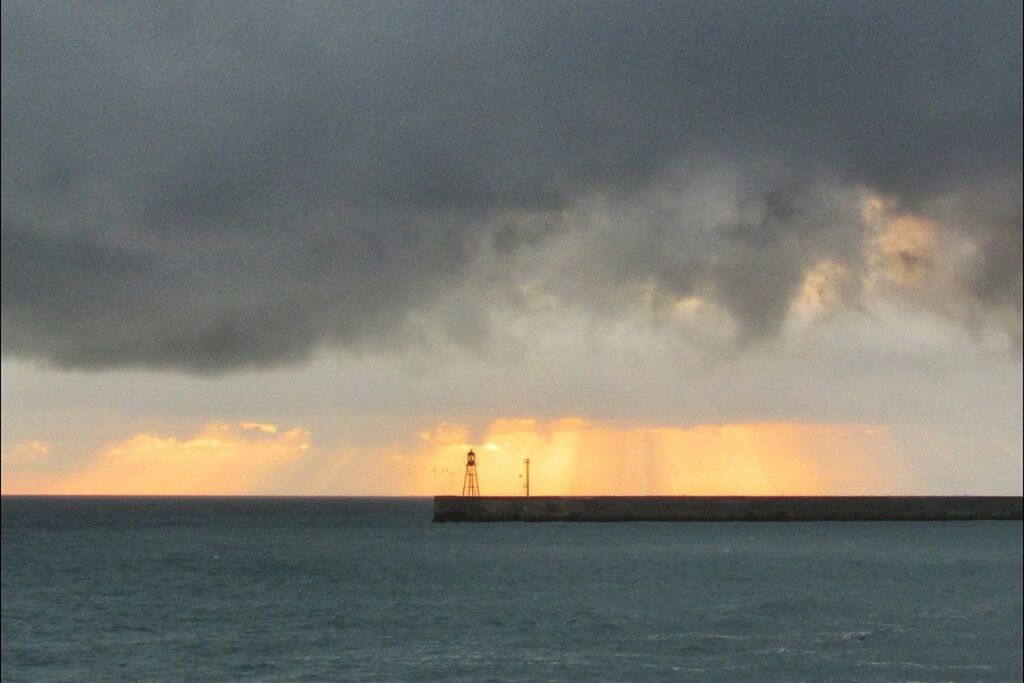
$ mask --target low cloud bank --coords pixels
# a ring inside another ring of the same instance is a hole
[[[4,355],[73,368],[145,367],[206,374],[303,362],[319,349],[384,350],[400,356],[430,343],[440,349],[478,350],[510,331],[509,320],[578,314],[601,323],[695,317],[677,336],[699,353],[779,336],[812,278],[829,310],[852,310],[893,296],[970,329],[996,330],[1019,350],[1021,321],[1021,9],[1019,4],[903,4],[880,13],[873,5],[595,5],[281,6],[247,3],[194,6],[3,3],[2,308]],[[865,215],[864,202],[882,202],[881,217]]]

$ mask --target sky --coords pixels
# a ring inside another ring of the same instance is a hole
[[[280,3],[4,2],[2,6],[2,489],[4,493],[119,494],[420,495],[459,493],[467,449],[477,449],[482,494],[519,494],[528,457],[533,494],[1022,494],[1022,9],[1016,2]]]

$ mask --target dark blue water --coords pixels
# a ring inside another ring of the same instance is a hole
[[[923,680],[1020,681],[1022,673],[1022,526],[1020,522],[876,523],[697,523],[433,525],[428,500],[306,499],[50,499],[5,497],[2,502],[2,678],[6,680],[520,680]]]

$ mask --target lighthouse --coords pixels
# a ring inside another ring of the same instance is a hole
[[[471,449],[467,454],[467,459],[463,485],[462,494],[464,496],[477,497],[480,495],[476,465],[476,453]]]

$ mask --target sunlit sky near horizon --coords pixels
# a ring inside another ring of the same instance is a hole
[[[460,492],[466,449],[478,450],[482,493],[517,495],[527,457],[535,494],[1012,494],[1022,493],[1022,20],[1020,3],[386,3],[2,3],[2,493],[117,494],[425,495]]]

